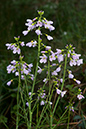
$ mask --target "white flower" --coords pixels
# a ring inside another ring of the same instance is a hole
[[[60,72],[61,71],[61,67],[58,67],[56,70],[56,72]]]
[[[61,97],[65,97],[63,96],[65,95],[67,91],[62,91],[61,93]]]
[[[44,105],[45,104],[43,100],[42,100],[40,104],[40,105]]]
[[[78,96],[77,94],[77,98],[80,100],[83,98],[85,98],[83,95],[79,94]]]
[[[47,37],[48,40],[53,40],[53,36],[52,38],[49,34]]]

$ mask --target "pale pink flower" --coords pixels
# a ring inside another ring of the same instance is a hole
[[[85,98],[83,95],[79,94],[78,96],[77,94],[77,98],[80,100],[83,98]]]

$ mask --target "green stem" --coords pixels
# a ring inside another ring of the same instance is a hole
[[[20,71],[21,67],[20,65],[19,72],[19,81],[17,94],[17,112],[16,125],[16,129],[18,129],[19,115],[18,117],[19,111],[19,91],[21,83],[21,72]]]
[[[64,71],[63,76],[63,80],[61,88],[61,92],[63,89],[65,78],[66,69],[67,63],[68,51],[65,58],[65,60]],[[56,108],[60,98],[60,94],[56,102],[55,106],[53,110],[53,115],[54,115]]]
[[[38,114],[39,108],[39,104],[37,104],[37,109],[36,120],[37,124],[38,122]]]
[[[41,43],[40,39],[40,35],[38,35],[38,55],[36,67],[34,81],[33,79],[33,84],[31,94],[29,105],[29,110],[30,122],[30,129],[31,129],[32,120],[32,116],[31,105],[31,101],[34,90],[34,88],[36,80],[38,68],[39,61],[40,51],[40,43]],[[40,26],[39,29],[40,31]]]
[[[51,85],[52,86],[50,82],[50,61],[48,59],[48,72],[49,84],[49,102],[51,99],[50,100],[51,96],[50,98],[51,94],[50,96],[51,89]],[[49,105],[50,109],[50,129],[52,129],[52,122],[53,124],[52,118],[52,114],[51,105]],[[50,51],[49,54],[50,56]]]
[[[53,129],[59,124],[63,117],[66,113],[68,109],[68,107],[63,114],[60,118],[60,119],[57,123],[52,129]]]
[[[21,98],[23,103],[23,107],[24,111],[23,109],[24,112],[27,125],[28,129],[29,129],[28,119],[27,115],[28,117],[28,113],[26,111],[25,107],[25,103],[23,97],[22,90],[21,93]]]

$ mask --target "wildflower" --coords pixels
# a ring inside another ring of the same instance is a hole
[[[41,51],[42,54],[43,52],[43,54],[47,52],[45,51]]]
[[[72,56],[73,60],[78,60],[81,55],[81,54],[72,53],[74,54]]]
[[[58,49],[55,50],[58,52],[54,53],[58,55],[61,54],[62,50]]]
[[[78,80],[74,79],[74,81],[78,84],[82,83]]]
[[[32,31],[36,26],[34,24],[30,24],[32,25],[29,25],[27,29],[28,29],[28,33],[31,29]]]
[[[25,46],[24,42],[20,42],[22,43],[20,44],[22,47]]]
[[[74,75],[70,73],[68,76],[70,79],[74,78]]]
[[[61,71],[61,67],[58,67],[56,70],[56,72],[60,72]]]
[[[29,74],[31,78],[32,82],[34,78],[34,75],[33,74]]]
[[[25,69],[23,69],[24,74],[28,75],[29,71]]]
[[[75,66],[76,65],[76,61],[72,59],[69,64],[71,65],[69,66],[73,66],[74,65]]]
[[[28,95],[31,96],[31,92],[29,92]]]
[[[24,80],[25,79],[23,74],[22,76],[21,74],[21,79]]]
[[[53,63],[52,66],[56,66],[56,63]]]
[[[27,42],[26,46],[31,47],[35,47],[37,43],[37,41],[32,41],[28,43]]]
[[[65,97],[63,96],[65,95],[67,91],[62,91],[61,93],[61,97]]]
[[[33,64],[32,63],[28,65],[29,68],[33,67]]]
[[[14,80],[9,80],[11,81],[7,82],[7,85],[10,86],[12,81]]]
[[[55,76],[58,75],[56,71],[53,71],[52,73],[52,77],[54,74]]]
[[[16,47],[13,48],[13,53],[16,54],[17,52],[19,55],[21,51],[20,48]]]
[[[85,98],[83,95],[79,94],[78,93],[77,97],[80,101],[82,98]]]
[[[32,24],[32,20],[31,19],[27,19],[27,22],[30,24]]]
[[[49,56],[49,59],[51,62],[56,59],[54,52],[53,54]]]
[[[40,56],[41,60],[40,59],[40,63],[46,63],[47,61],[47,57],[44,53],[43,56]]]
[[[58,95],[59,94],[62,93],[60,92],[62,91],[57,88],[56,90]]]
[[[31,92],[28,93],[28,94],[31,99]]]
[[[54,40],[52,39],[54,38],[49,35],[47,35],[47,39],[50,40]]]
[[[37,72],[40,74],[41,74],[42,70],[38,65],[38,69],[39,68]]]
[[[83,64],[83,59],[79,59],[78,61],[77,59],[77,66],[80,66],[80,64]]]
[[[15,66],[11,65],[8,65],[7,68],[7,72],[10,73],[11,73],[12,70],[13,72],[14,68],[16,70]]]
[[[21,51],[19,47],[14,44],[10,44],[8,43],[6,45],[8,50],[9,49],[13,50],[13,53],[16,54],[16,53],[20,54]]]
[[[37,21],[36,27],[42,27],[43,23],[41,21]]]
[[[74,74],[73,76],[72,71],[68,71],[69,75],[67,76],[71,79],[74,78]]]
[[[26,30],[22,32],[24,35],[24,36],[28,34],[28,30]]]
[[[57,54],[58,61],[59,63],[63,61],[64,59],[62,54],[58,55]]]
[[[63,96],[65,95],[67,91],[62,91],[57,88],[56,91],[57,89],[57,94],[61,94],[61,97],[65,97]]]
[[[19,76],[19,72],[15,72],[15,76]]]
[[[45,96],[46,94],[45,93],[41,93],[40,96],[42,98],[47,98]]]
[[[41,31],[38,29],[34,32],[38,35],[42,35]]]
[[[36,17],[31,21],[34,21],[38,19],[38,17]]]
[[[46,80],[48,79],[46,78],[42,81],[46,83],[45,84],[49,81]]]
[[[51,31],[55,30],[55,26],[54,28],[51,24],[49,27],[50,32]]]
[[[6,45],[8,50],[11,48],[11,44],[7,43]]]
[[[29,106],[29,104],[30,103],[26,102],[26,105]]]
[[[74,112],[74,108],[75,107],[71,106],[69,107],[70,111]]]
[[[63,81],[62,77],[60,80],[61,84]]]
[[[16,60],[14,60],[10,62],[12,63],[10,64],[16,65]]]
[[[41,106],[45,104],[43,100],[42,100],[40,104]]]
[[[56,28],[51,25],[52,24],[54,23],[51,21],[49,21],[45,19],[44,21],[43,19],[44,26],[45,28],[50,30],[51,31],[55,29]]]
[[[51,48],[51,46],[46,46],[46,50],[50,50]]]

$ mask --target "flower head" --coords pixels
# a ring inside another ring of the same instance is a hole
[[[26,46],[31,47],[35,47],[37,43],[37,41],[30,41],[32,42],[28,42],[26,45]]]
[[[10,86],[12,81],[14,80],[9,80],[11,81],[7,82],[7,85]]]
[[[40,104],[41,106],[45,104],[46,103],[42,100]]]
[[[49,35],[47,35],[47,39],[50,40],[54,40],[52,39],[54,38]]]
[[[24,35],[24,36],[28,34],[28,30],[26,30],[22,32]]]
[[[38,35],[42,35],[41,31],[38,29],[34,32]]]
[[[79,94],[78,93],[77,97],[80,101],[82,98],[85,98],[83,95]]]
[[[46,63],[47,61],[47,57],[44,53],[43,56],[40,56],[41,60],[40,59],[40,63]]]
[[[54,52],[53,54],[49,56],[49,59],[51,62],[56,59]]]

